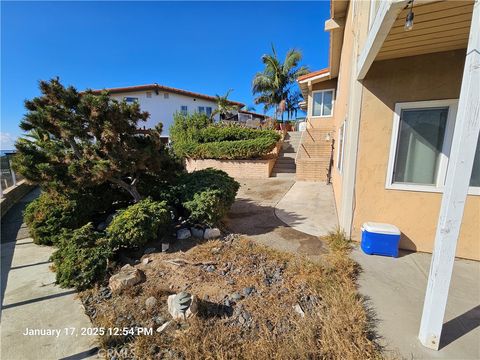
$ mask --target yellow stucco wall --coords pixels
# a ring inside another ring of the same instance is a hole
[[[402,232],[401,248],[420,251],[431,252],[440,208],[441,194],[434,193],[392,190],[385,189],[395,103],[402,102],[450,99],[459,97],[465,54],[465,50],[460,50],[399,59],[374,62],[363,82],[364,87],[362,102],[355,197],[355,208],[352,236],[359,240],[361,224],[366,221],[372,221],[392,223],[399,227]],[[456,256],[480,260],[480,196],[470,195],[467,200]]]
[[[350,92],[351,72],[352,62],[353,38],[352,25],[353,27],[352,8],[351,3],[348,7],[345,25],[344,35],[340,61],[339,74],[337,80],[337,85],[335,101],[334,117],[333,121],[334,125],[333,136],[335,140],[334,159],[334,165],[332,171],[332,178],[331,180],[335,197],[337,212],[339,214],[342,201],[342,175],[337,168],[337,160],[338,130],[342,125],[347,116],[348,110],[348,103]]]

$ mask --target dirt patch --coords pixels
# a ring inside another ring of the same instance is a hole
[[[185,252],[147,254],[148,263],[136,265],[146,273],[146,281],[120,294],[111,294],[105,286],[80,294],[95,326],[103,328],[154,329],[151,335],[135,332],[119,336],[108,334],[101,336],[100,346],[117,359],[125,358],[152,359],[353,359],[381,358],[381,354],[374,340],[370,322],[362,300],[357,293],[354,280],[357,270],[354,262],[347,257],[348,246],[334,246],[333,251],[323,255],[322,263],[314,263],[301,256],[278,251],[259,245],[245,237],[231,236],[225,241],[216,240],[201,243]],[[156,330],[172,318],[167,311],[167,296],[180,291],[186,291],[200,298],[199,314],[185,322],[174,322],[162,334]],[[145,300],[152,296],[158,301],[153,310],[147,308]],[[176,259],[185,260],[184,265],[174,265]]]

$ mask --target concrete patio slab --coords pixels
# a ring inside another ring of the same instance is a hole
[[[320,237],[301,232],[287,225],[277,217],[275,207],[294,184],[294,180],[272,178],[262,180],[255,180],[247,179],[239,181],[241,185],[236,200],[224,222],[226,227],[233,232],[244,234],[261,244],[269,246],[279,250],[297,253],[307,256],[313,260],[318,259],[326,250]],[[291,211],[285,211],[284,215],[297,222],[302,222],[307,218],[302,215]]]
[[[439,351],[430,350],[422,346],[417,337],[419,329],[431,258],[431,254],[402,252],[399,258],[366,255],[357,247],[352,253],[352,258],[363,267],[359,279],[360,292],[369,299],[369,303],[375,312],[378,320],[377,331],[382,338],[380,342],[388,351],[408,359],[480,359],[480,263],[456,258],[452,278],[442,336]]]
[[[50,263],[49,259],[54,248],[35,245],[32,239],[28,237],[28,231],[22,221],[22,212],[28,202],[35,198],[37,193],[33,192],[28,195],[8,211],[2,220],[2,242],[1,246],[2,278],[1,344],[1,358],[6,360],[27,359],[77,359],[96,358],[96,338],[92,336],[81,336],[81,329],[93,327],[73,289],[62,289],[55,285],[55,274],[49,269]],[[23,335],[27,329],[49,329],[60,330],[60,336],[42,335]],[[67,328],[76,330],[72,335]]]
[[[301,232],[315,236],[324,236],[334,229],[338,226],[335,204],[332,186],[324,183],[316,182],[299,181],[293,185],[275,207],[275,215],[282,221],[291,227]]]

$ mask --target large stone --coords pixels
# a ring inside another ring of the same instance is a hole
[[[179,240],[183,240],[187,239],[191,237],[191,233],[189,229],[183,228],[178,230],[177,231],[177,239]]]
[[[204,235],[204,230],[202,228],[192,227],[191,226],[190,230],[193,237],[197,238],[202,239]]]
[[[155,297],[151,296],[152,297],[147,298],[145,302],[145,306],[147,311],[150,312],[152,312],[155,308],[157,304],[157,301]]]
[[[198,301],[195,295],[190,294],[185,292],[181,292],[177,294],[170,295],[167,300],[168,310],[174,320],[185,320],[193,316],[197,313],[198,309]]]
[[[204,232],[204,239],[213,239],[217,238],[221,236],[221,233],[219,229],[217,228],[206,228]]]
[[[146,278],[144,272],[127,264],[121,268],[120,272],[110,277],[109,282],[109,286],[112,292],[118,292],[132,287],[135,285],[145,281]]]

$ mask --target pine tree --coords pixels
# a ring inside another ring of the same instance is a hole
[[[21,128],[27,132],[27,136],[19,139],[16,144],[17,152],[14,161],[15,168],[29,181],[47,188],[54,188],[58,190],[66,190],[77,187],[90,187],[109,182],[128,192],[137,203],[142,197],[137,188],[140,176],[145,173],[159,173],[167,155],[160,140],[161,125],[151,130],[139,130],[141,122],[146,121],[150,114],[142,112],[138,104],[128,104],[124,101],[118,101],[110,98],[107,92],[96,94],[89,90],[81,94],[73,87],[63,87],[58,78],[47,81],[40,81],[39,85],[41,96],[25,101],[27,112],[20,124]]]

